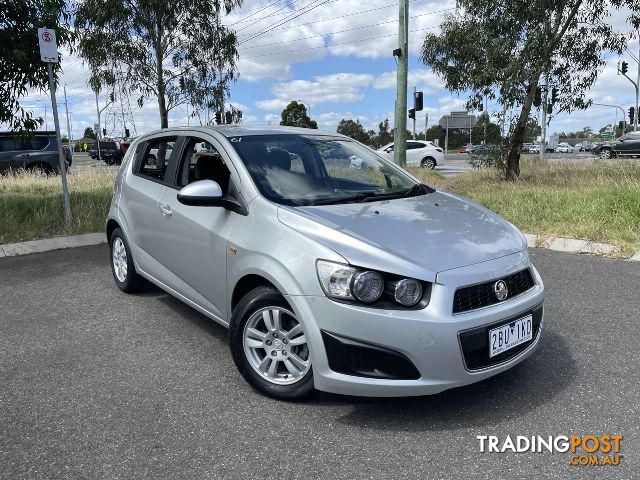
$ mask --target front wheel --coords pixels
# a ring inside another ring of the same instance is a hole
[[[436,168],[436,163],[435,159],[429,157],[422,160],[421,165],[423,168],[427,168],[432,170]]]
[[[234,361],[242,376],[256,389],[269,396],[284,400],[295,400],[307,397],[314,391],[313,376],[309,346],[303,327],[282,295],[273,287],[265,285],[252,290],[240,300],[232,315],[229,332],[230,347]]]

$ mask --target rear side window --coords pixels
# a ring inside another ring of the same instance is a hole
[[[20,151],[43,150],[48,146],[50,140],[46,137],[36,136],[34,137],[6,137],[0,138],[0,151],[8,152],[13,151]]]
[[[173,137],[152,140],[148,142],[143,154],[138,172],[141,175],[159,181],[164,182],[168,165],[174,149],[176,139]]]

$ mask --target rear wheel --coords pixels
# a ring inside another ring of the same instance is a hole
[[[610,149],[606,148],[600,151],[599,156],[602,159],[609,159],[613,157],[612,151]]]
[[[265,285],[256,288],[242,298],[233,313],[229,331],[229,342],[234,361],[241,374],[255,388],[268,396],[285,400],[295,400],[309,396],[314,390],[310,353],[306,335],[301,324],[282,295],[272,286]]]
[[[432,157],[428,157],[424,159],[423,159],[421,163],[421,167],[431,169],[431,170],[435,169],[436,165],[436,161]]]
[[[130,248],[126,239],[121,229],[117,227],[112,233],[110,239],[111,262],[112,272],[117,286],[123,291],[127,293],[132,293],[141,290],[144,285],[144,279],[136,272]]]

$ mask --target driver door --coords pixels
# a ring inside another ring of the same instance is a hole
[[[228,239],[237,214],[221,207],[191,206],[181,204],[176,197],[181,188],[195,181],[209,179],[219,183],[224,194],[228,193],[235,180],[231,178],[230,164],[219,144],[212,139],[191,136],[187,136],[178,161],[175,181],[164,190],[159,202],[160,209],[164,212],[161,222],[166,248],[165,265],[170,272],[171,287],[221,320],[226,321],[226,307],[227,289],[226,274]]]

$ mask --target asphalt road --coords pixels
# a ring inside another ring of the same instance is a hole
[[[401,399],[364,399],[321,394],[303,403],[284,403],[265,398],[251,389],[237,373],[226,345],[226,330],[156,288],[132,297],[118,291],[110,275],[106,245],[0,259],[0,478],[78,478],[101,479],[168,478],[330,478],[334,479],[385,478],[638,478],[640,470],[639,410],[640,266],[634,263],[534,249],[533,257],[547,285],[544,331],[539,352],[516,368],[484,382],[429,397]],[[480,453],[476,435],[500,435],[623,434],[621,466],[569,466],[567,453]]]

